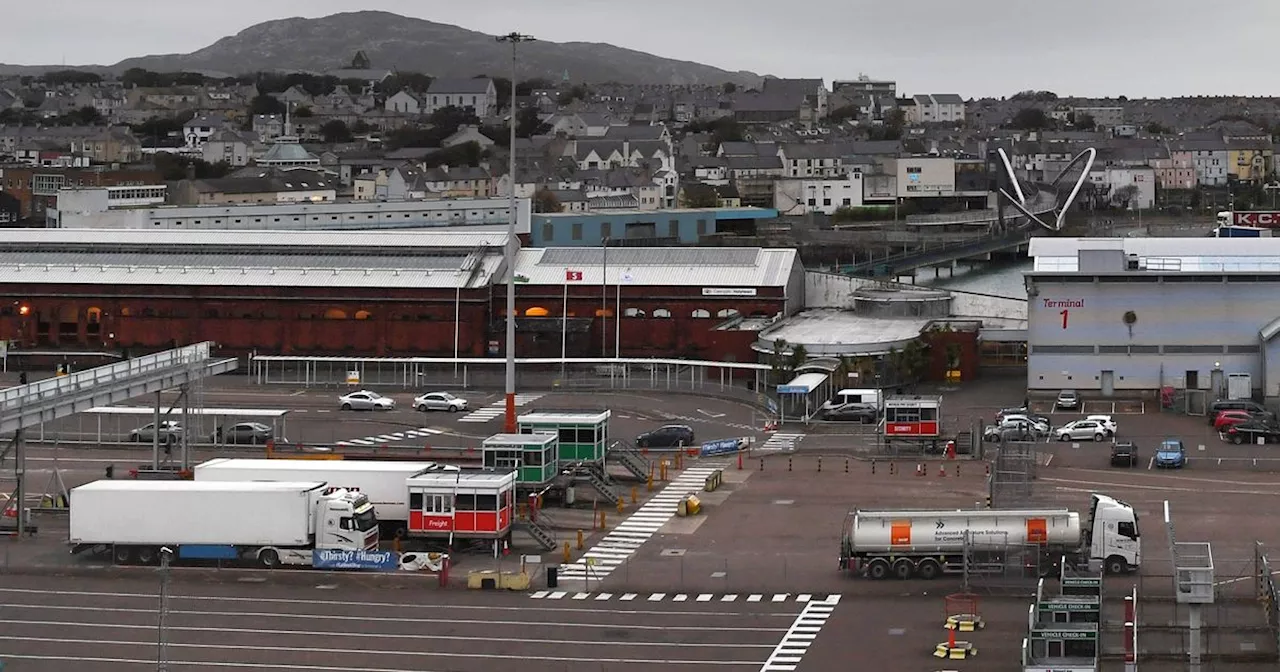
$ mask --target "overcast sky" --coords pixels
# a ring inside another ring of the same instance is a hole
[[[386,10],[494,34],[518,30],[545,40],[606,42],[667,57],[786,77],[855,78],[859,73],[897,80],[902,93],[958,93],[964,96],[1007,95],[1026,89],[1048,89],[1063,95],[1175,96],[1205,94],[1275,95],[1273,47],[1280,27],[1280,0],[1232,0],[1228,4],[1189,0],[1077,0],[1066,4],[1039,0],[919,0],[899,2],[880,0],[809,0],[799,3],[758,0],[537,0],[486,0],[478,3],[443,0],[365,0],[358,8]],[[47,0],[43,2],[2,1],[5,39],[0,41],[0,62],[23,64],[111,64],[136,55],[191,52],[258,22],[294,16],[314,17],[356,9],[351,3],[334,0],[220,0],[213,2],[134,0]]]

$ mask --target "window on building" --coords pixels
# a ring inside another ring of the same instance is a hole
[[[671,313],[668,309],[662,308],[654,309],[652,313],[653,318],[660,319],[671,319]]]
[[[613,228],[611,222],[602,222],[601,227],[601,238],[613,238]]]
[[[710,317],[710,312],[705,309],[696,309],[691,313],[691,317],[698,319],[704,319]]]
[[[811,207],[815,207],[816,205],[816,199],[810,197],[807,201],[807,205]]]
[[[571,229],[571,239],[575,241],[581,241],[583,238],[583,231],[581,222],[573,222]]]
[[[552,242],[554,239],[554,230],[553,226],[550,222],[542,223],[542,238],[544,242]]]
[[[707,220],[703,219],[697,219],[697,235],[701,237],[707,235],[708,231]]]

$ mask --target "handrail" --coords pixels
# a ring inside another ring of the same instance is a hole
[[[999,247],[1025,242],[1031,238],[1030,230],[1023,230],[1015,234],[994,234],[970,240],[951,243],[945,243],[939,246],[922,248],[855,264],[839,266],[840,272],[846,274],[855,274],[860,270],[872,269],[884,265],[893,265],[898,262],[924,258],[942,253],[971,250],[981,251],[994,243]]]
[[[198,364],[211,358],[212,342],[201,343],[73,373],[0,390],[0,411],[24,407],[30,400],[61,396],[85,387],[122,379],[133,378],[149,372],[167,369],[182,365]]]

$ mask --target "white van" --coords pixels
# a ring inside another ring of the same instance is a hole
[[[845,389],[839,391],[834,397],[823,404],[823,410],[829,410],[842,407],[851,404],[871,405],[878,409],[883,408],[883,400],[880,389]]]

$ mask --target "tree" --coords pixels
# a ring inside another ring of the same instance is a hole
[[[165,82],[164,78],[159,74],[142,68],[130,68],[123,73],[121,77],[121,82],[126,88],[143,87],[145,88],[163,86]]]
[[[304,106],[300,106],[293,111],[293,116],[297,118],[310,118],[314,116],[312,110],[308,107]]]
[[[286,110],[286,106],[283,102],[272,96],[264,94],[259,94],[251,100],[249,111],[249,115],[259,115],[284,114]]]
[[[1112,204],[1123,209],[1129,209],[1131,205],[1136,201],[1140,193],[1140,189],[1137,185],[1131,184],[1116,189],[1111,198]]]
[[[1051,123],[1047,115],[1043,109],[1036,107],[1027,107],[1021,109],[1016,113],[1011,121],[1011,127],[1023,130],[1042,130],[1050,127]]]
[[[103,123],[104,119],[97,109],[91,106],[85,106],[63,115],[60,120],[63,124],[76,126],[97,125]]]
[[[352,134],[359,135],[367,134],[373,129],[370,125],[362,119],[357,119],[354,123],[350,125],[349,130]]]
[[[542,122],[539,117],[537,109],[533,108],[521,108],[516,115],[516,135],[520,138],[529,138],[535,135],[540,135],[545,134],[550,131],[551,126]]]
[[[1153,121],[1146,125],[1145,129],[1148,134],[1159,135],[1172,134],[1174,130],[1164,125]]]
[[[583,85],[575,85],[560,94],[557,101],[559,105],[564,106],[571,104],[576,100],[586,100],[590,94],[587,88]]]
[[[713,208],[718,206],[718,199],[716,191],[713,186],[700,183],[694,183],[683,186],[682,195],[683,207],[690,208]]]
[[[737,90],[737,85],[733,82],[725,82],[722,86],[722,90],[724,94],[734,94]]]
[[[534,208],[536,213],[558,213],[563,211],[563,206],[554,192],[544,187],[536,192],[533,199]]]
[[[339,119],[333,119],[322,125],[318,130],[326,143],[340,143],[351,142],[353,138],[351,132],[346,123]]]
[[[433,78],[425,74],[414,72],[396,72],[378,84],[376,89],[379,93],[389,96],[394,95],[402,90],[424,93],[429,89]]]
[[[41,78],[45,84],[54,87],[64,85],[87,85],[98,84],[102,82],[102,77],[99,73],[88,72],[71,69],[46,72]]]
[[[855,105],[846,105],[835,109],[830,112],[827,117],[828,121],[834,123],[838,123],[847,120],[857,120],[860,114],[859,108]]]
[[[197,158],[191,158],[168,152],[158,152],[153,155],[153,163],[156,171],[160,173],[164,181],[175,181],[187,179],[189,168],[194,174],[195,179],[211,179],[223,177],[230,173],[230,167],[225,161],[212,164]]]
[[[898,107],[886,113],[882,125],[871,127],[868,133],[869,139],[875,141],[889,141],[900,140],[906,123],[905,112]]]
[[[1092,130],[1096,128],[1096,123],[1094,117],[1086,113],[1075,114],[1073,113],[1072,123],[1075,128],[1081,130]]]
[[[477,142],[466,142],[428,154],[422,161],[423,168],[428,169],[443,166],[478,166],[483,154],[483,150]]]

